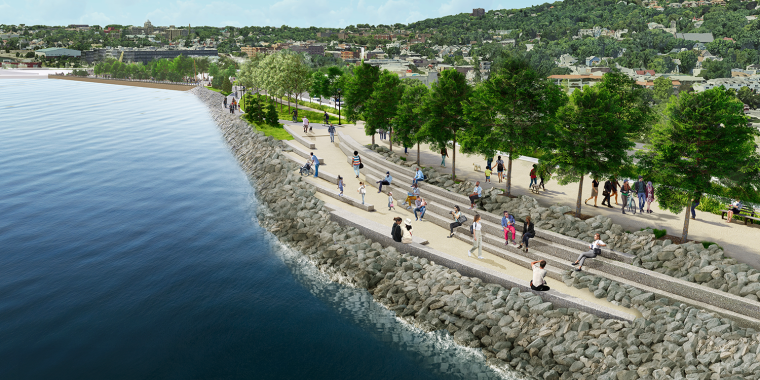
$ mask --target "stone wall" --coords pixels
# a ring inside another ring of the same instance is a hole
[[[601,319],[591,314],[568,308],[556,308],[535,293],[483,282],[423,258],[414,257],[366,238],[356,228],[344,227],[330,219],[324,203],[314,197],[315,188],[298,175],[297,165],[282,158],[283,143],[256,133],[244,122],[218,108],[222,95],[203,89],[193,89],[199,98],[210,106],[210,112],[244,171],[248,174],[261,204],[257,211],[260,224],[334,280],[369,290],[374,298],[408,322],[426,331],[445,330],[461,345],[481,349],[492,366],[516,370],[538,379],[695,379],[721,378],[760,379],[760,337],[755,330],[741,328],[731,321],[689,306],[647,296],[627,294],[646,316],[631,323]],[[604,289],[609,295],[612,285],[587,276],[575,276],[565,281]]]

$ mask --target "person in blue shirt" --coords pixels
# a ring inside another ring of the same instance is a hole
[[[389,186],[392,182],[392,178],[389,172],[386,172],[386,175],[384,179],[375,183],[379,183],[379,188],[378,193],[381,193],[382,191],[382,186],[384,185]]]
[[[480,187],[480,183],[481,182],[477,181],[473,190],[473,193],[469,195],[469,198],[471,202],[471,206],[470,209],[474,209],[475,207],[475,201],[480,198],[481,198],[482,192],[482,188]]]
[[[334,142],[335,127],[331,122],[328,127],[328,131],[330,135],[331,142]]]
[[[416,168],[416,171],[415,176],[413,179],[413,184],[417,184],[418,181],[424,181],[424,175],[420,168]]]
[[[515,236],[516,232],[515,225],[515,218],[511,215],[510,215],[508,211],[504,211],[504,216],[503,216],[501,224],[503,228],[504,232],[505,241],[505,245],[509,245],[509,232],[513,233],[511,239],[514,246],[517,246],[517,243],[515,241]]]
[[[314,177],[317,178],[318,176],[319,160],[316,155],[313,154],[313,151],[311,154],[311,161],[314,166],[315,170],[315,172]]]

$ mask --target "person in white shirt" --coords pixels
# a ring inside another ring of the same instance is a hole
[[[533,273],[532,280],[530,283],[531,289],[537,291],[546,291],[550,290],[544,279],[548,271],[544,269],[546,265],[546,260],[541,260],[539,261],[534,261],[530,263]]]
[[[402,232],[403,234],[402,239],[402,243],[408,244],[412,243],[412,235],[413,229],[411,223],[411,219],[407,218],[405,221],[405,228],[402,228]]]
[[[309,121],[305,116],[303,119],[303,125],[304,133],[307,133],[308,131],[309,125]]]
[[[363,205],[365,204],[365,200],[366,190],[365,186],[362,181],[361,183],[360,181],[360,186],[357,191],[361,194],[362,199],[362,203]]]
[[[472,253],[476,248],[478,251],[478,259],[483,259],[482,254],[482,235],[481,233],[482,225],[480,221],[481,219],[480,215],[476,214],[473,219],[472,227],[473,235],[473,244],[470,250],[468,250],[468,256],[472,258]]]
[[[586,258],[594,258],[601,254],[601,247],[607,246],[600,238],[600,234],[596,233],[593,241],[590,245],[590,250],[581,254],[577,260],[570,265],[574,265],[572,266],[579,265],[575,270],[580,272]]]
[[[473,190],[473,193],[469,195],[469,198],[471,202],[471,206],[470,209],[474,209],[475,207],[475,201],[480,198],[481,198],[482,192],[482,188],[480,187],[480,183],[481,182],[477,181]]]

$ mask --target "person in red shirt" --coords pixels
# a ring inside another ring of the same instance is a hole
[[[536,176],[537,168],[536,170],[537,165],[535,164],[534,163],[531,172],[530,170],[530,175],[531,181],[529,187],[530,188],[535,184],[537,183],[537,174]]]

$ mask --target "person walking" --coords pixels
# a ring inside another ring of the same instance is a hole
[[[319,164],[320,166],[319,160],[316,155],[315,156],[313,152],[310,153],[311,162],[315,169],[315,172],[314,177],[317,178],[318,176],[318,172]]]
[[[600,234],[596,233],[594,237],[594,241],[590,245],[590,250],[581,254],[577,260],[571,264],[573,266],[578,265],[578,268],[575,269],[575,271],[581,271],[582,267],[584,263],[587,258],[594,258],[601,254],[601,247],[607,246],[600,238]]]
[[[328,127],[328,131],[330,135],[331,142],[335,143],[334,142],[335,127],[331,122]]]
[[[303,117],[303,127],[304,133],[306,133],[308,132],[309,124],[309,120],[305,117]]]
[[[529,172],[531,181],[529,185],[529,188],[532,188],[533,185],[537,183],[537,165],[535,164],[533,164],[530,173]]]
[[[446,147],[443,147],[441,150],[441,154],[442,158],[441,165],[443,167],[445,167],[445,160],[448,155]]]
[[[481,218],[479,214],[476,214],[473,219],[472,225],[471,227],[473,239],[473,243],[472,247],[468,251],[468,256],[472,258],[472,253],[476,248],[478,251],[478,259],[483,259],[482,254],[482,235],[481,231],[482,229]]]
[[[644,205],[646,198],[646,185],[644,181],[642,176],[638,176],[638,180],[635,184],[635,191],[638,196],[638,200],[639,204],[638,203],[640,213],[644,213]]]
[[[489,157],[487,160],[486,167],[486,169],[491,169],[492,167],[493,157]]]
[[[358,150],[353,152],[354,155],[352,159],[352,165],[357,178],[359,178],[360,172],[360,168],[363,166],[361,162],[361,159],[358,154]]]
[[[606,202],[607,207],[612,208],[610,202],[612,189],[612,185],[610,179],[606,180],[603,189],[603,196],[604,196],[603,200],[601,204],[604,206]]]
[[[378,130],[379,135],[379,139],[381,140],[385,140],[384,139],[385,130],[381,128],[381,129]]]
[[[518,247],[518,249],[523,249],[523,245],[525,245],[524,252],[528,252],[529,239],[535,237],[534,225],[531,220],[530,216],[526,216],[523,229],[522,243]]]
[[[598,193],[598,189],[599,183],[597,178],[595,177],[592,182],[592,188],[591,197],[584,201],[585,205],[586,203],[587,205],[589,200],[594,199],[594,207],[597,207]]]
[[[339,174],[337,181],[338,188],[340,192],[339,196],[342,197],[343,197],[343,188],[344,186],[343,179]]]
[[[228,108],[227,103],[227,97],[224,97],[223,102],[223,104],[224,108]]]
[[[653,186],[651,181],[648,181],[646,187],[646,195],[647,209],[647,213],[653,213],[653,211],[651,211],[651,204],[654,200],[654,194],[655,190]]]
[[[453,229],[462,225],[462,224],[465,220],[458,206],[454,206],[454,210],[450,211],[450,214],[454,220],[454,222],[450,224],[450,235],[446,237],[451,239],[454,235]]]
[[[474,188],[472,193],[469,195],[470,203],[471,201],[471,206],[470,208],[471,210],[475,208],[475,201],[480,198],[481,198],[482,192],[482,188],[480,187],[480,183],[481,182],[477,181]]]
[[[329,124],[331,125],[333,124],[329,123],[329,116],[327,112],[325,110],[324,115],[324,123],[325,125]]]
[[[540,180],[540,182],[537,187],[539,187],[545,191],[546,191],[544,184],[544,180],[546,175],[547,177],[549,173],[548,168],[546,165],[542,165],[539,169],[538,171],[538,175]]]
[[[544,269],[546,265],[546,260],[541,260],[539,261],[534,261],[530,263],[531,268],[533,272],[532,281],[531,279],[530,285],[531,289],[535,291],[546,291],[550,290],[545,281],[545,277],[548,271]]]
[[[411,244],[413,241],[413,237],[412,233],[413,231],[411,219],[407,218],[405,222],[405,225],[403,229],[402,227],[403,236],[401,242],[405,244]]]
[[[611,180],[611,186],[612,192],[611,197],[614,196],[616,201],[616,205],[619,205],[618,200],[618,189],[620,188],[620,184],[617,179],[614,176]]]
[[[504,161],[503,161],[501,156],[498,156],[496,162],[497,170],[497,174],[499,183],[501,183],[504,177]]]
[[[391,234],[394,241],[398,242],[402,242],[403,233],[401,229],[401,226],[402,218],[398,217],[393,218],[394,222],[394,223],[392,227],[392,231]]]
[[[517,243],[515,241],[515,236],[516,232],[515,225],[515,221],[514,216],[510,215],[508,211],[503,212],[504,215],[501,222],[504,231],[505,245],[508,245],[510,240],[509,237],[509,232],[513,233],[511,239],[514,246],[517,246]]]
[[[365,203],[365,199],[366,191],[365,185],[361,181],[359,184],[360,186],[357,191],[360,193],[362,200],[362,205],[366,204]]]
[[[389,192],[388,195],[388,207],[389,211],[394,210],[395,212],[394,200],[392,194],[392,192]]]
[[[416,220],[422,220],[424,216],[426,209],[427,202],[420,196],[419,195],[415,201],[415,207],[414,212]],[[418,218],[417,213],[420,212],[420,216]]]
[[[691,218],[692,220],[696,220],[696,215],[695,211],[697,207],[698,207],[700,203],[700,199],[699,197],[695,197],[692,201],[691,210],[692,217]]]
[[[382,191],[382,186],[384,185],[389,186],[392,182],[392,178],[389,172],[390,171],[386,172],[386,177],[382,180],[375,182],[380,184],[379,185],[378,193],[381,193]]]
[[[631,196],[632,189],[629,183],[629,179],[625,179],[623,184],[621,188],[622,208],[622,214],[626,214],[625,210],[627,206],[629,201],[629,197]],[[634,213],[635,215],[635,211],[634,209]]]

